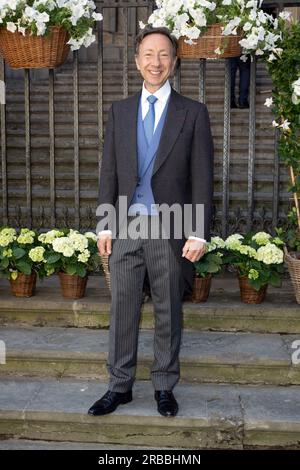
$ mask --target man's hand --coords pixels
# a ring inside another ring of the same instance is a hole
[[[187,240],[183,248],[182,253],[182,257],[186,257],[189,261],[194,262],[198,261],[205,253],[205,243],[202,242],[197,240],[192,239],[188,239],[190,240]]]
[[[98,240],[97,243],[98,249],[100,256],[109,255],[111,254],[112,248],[112,237],[111,235],[103,234],[104,235],[100,235]]]

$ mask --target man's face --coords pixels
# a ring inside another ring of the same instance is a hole
[[[170,40],[164,34],[153,33],[145,37],[142,41],[139,47],[139,52],[135,58],[137,67],[145,81],[145,87],[149,92],[153,93],[163,86],[173,71],[176,61],[176,56],[174,59],[172,44]]]

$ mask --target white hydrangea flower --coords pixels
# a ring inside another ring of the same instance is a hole
[[[78,255],[78,261],[83,262],[81,263],[85,263],[89,260],[90,254],[89,250],[84,250],[83,252]]]
[[[237,245],[236,250],[240,253],[244,255],[248,256],[251,258],[252,258],[256,259],[257,255],[257,251],[253,248],[247,245],[244,245],[240,244],[242,245]]]
[[[9,228],[5,228],[0,231],[0,246],[5,247],[6,247],[11,243],[16,240],[16,233],[15,229]]]
[[[34,233],[30,231],[26,232],[22,232],[22,229],[21,232],[19,236],[17,238],[17,242],[23,244],[32,244],[34,241]]]
[[[54,229],[52,230],[51,230],[46,233],[40,234],[38,237],[38,241],[40,241],[43,243],[48,244],[52,244],[52,242],[55,238],[60,237],[64,235],[64,233],[58,230]]]
[[[97,235],[95,233],[91,232],[85,232],[84,235],[85,237],[89,239],[89,238],[93,240],[93,241],[97,241]]]
[[[216,236],[211,238],[210,242],[207,243],[206,246],[208,252],[221,248],[225,248],[225,241],[220,237]]]
[[[283,263],[283,251],[274,244],[269,242],[266,246],[261,246],[257,251],[257,260],[269,265],[270,264],[279,264]]]
[[[53,240],[52,244],[53,250],[57,252],[62,254],[67,257],[72,257],[75,252],[74,248],[72,245],[72,241],[67,237],[61,237]]]
[[[225,240],[225,244],[226,248],[234,250],[238,249],[242,244],[241,240],[244,238],[241,234],[234,234],[232,235],[231,235]]]
[[[259,245],[266,245],[269,241],[271,237],[271,235],[265,232],[257,232],[256,234],[252,236],[252,240],[256,242]]]
[[[32,248],[29,252],[28,255],[32,261],[37,262],[41,262],[45,261],[44,256],[45,248],[41,246],[37,246],[39,247]]]

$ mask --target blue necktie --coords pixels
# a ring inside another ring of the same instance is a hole
[[[157,98],[153,95],[149,95],[147,99],[149,103],[149,109],[147,113],[143,122],[146,137],[149,145],[152,139],[154,131],[155,117],[155,110],[154,105],[157,100]]]

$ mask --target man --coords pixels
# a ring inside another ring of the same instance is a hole
[[[249,103],[248,99],[249,97],[250,75],[250,58],[248,55],[246,61],[241,60],[240,56],[228,58],[230,62],[231,82],[231,108],[235,108],[239,107],[241,109],[249,109]],[[237,105],[235,95],[235,88],[237,69],[239,69],[239,92],[238,107]]]
[[[191,284],[193,263],[205,253],[205,241],[209,236],[213,181],[213,147],[207,110],[204,105],[180,95],[171,88],[168,80],[175,68],[177,44],[166,28],[143,29],[136,38],[136,65],[144,80],[142,92],[112,105],[107,126],[104,147],[100,186],[100,204],[111,204],[120,210],[120,196],[128,196],[128,214],[131,222],[138,213],[147,221],[160,221],[154,204],[178,204],[180,208],[189,203],[194,211],[197,204],[204,204],[205,231],[187,239],[182,236],[178,240],[174,235],[174,226],[169,239],[147,237],[136,239],[121,237],[121,226],[116,230],[117,236],[112,242],[111,232],[103,230],[99,233],[98,248],[101,256],[109,254],[112,295],[108,365],[110,379],[108,392],[89,409],[90,415],[103,415],[132,400],[132,388],[135,378],[139,322],[144,276],[148,273],[155,315],[154,360],[151,372],[158,412],[164,416],[176,416],[178,405],[172,391],[179,379],[179,353],[181,334],[182,299],[184,288],[184,276]]]

